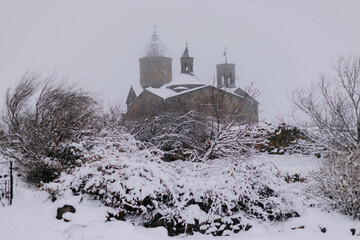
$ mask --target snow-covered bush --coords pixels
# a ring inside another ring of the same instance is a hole
[[[181,161],[165,162],[161,160],[163,152],[155,148],[147,148],[130,134],[118,132],[114,134],[105,134],[101,137],[89,139],[80,143],[77,148],[84,150],[83,159],[84,164],[80,167],[75,168],[71,173],[63,174],[57,181],[44,185],[45,189],[54,194],[60,195],[70,189],[76,194],[83,194],[103,201],[105,205],[113,207],[115,212],[109,213],[109,219],[113,216],[119,219],[125,219],[134,223],[150,227],[163,226],[167,228],[169,235],[174,235],[182,233],[191,233],[195,231],[220,235],[226,230],[237,232],[243,229],[249,229],[253,222],[281,220],[298,215],[292,198],[288,197],[286,183],[275,166],[255,161],[239,161],[235,159],[223,158],[205,162],[195,162]]]
[[[154,145],[164,152],[163,160],[168,161],[181,160],[204,161],[222,157],[243,158],[254,153],[256,150],[256,146],[263,142],[265,136],[258,124],[244,125],[238,124],[234,121],[222,122],[215,126],[209,117],[204,116],[194,111],[184,114],[171,112],[160,114],[156,116],[139,121],[131,121],[125,122],[130,133],[134,135],[137,140]]]
[[[356,219],[360,219],[360,178],[359,180],[360,172],[360,153],[353,153],[349,154],[340,154],[342,155],[333,154],[326,158],[320,168],[320,172],[316,176],[318,191],[321,195],[333,208],[337,209],[346,214],[351,216]]]
[[[183,160],[190,160],[194,159],[196,154],[203,154],[206,143],[210,136],[210,128],[207,118],[194,111],[185,114],[173,112],[163,113],[153,117],[149,117],[142,120],[127,120],[125,123],[130,133],[134,135],[136,139],[142,142],[149,143],[161,149],[164,153],[163,160],[168,161],[172,161],[180,159]]]
[[[197,157],[202,161],[206,161],[210,159],[219,158],[226,158],[237,159],[238,161],[247,159],[258,152],[257,146],[265,141],[265,136],[263,132],[259,131],[259,126],[262,123],[254,124],[236,125],[233,121],[233,123],[229,123],[219,124],[216,129],[212,129],[212,134],[207,143],[204,155]]]

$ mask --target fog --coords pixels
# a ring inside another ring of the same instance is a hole
[[[212,0],[133,0],[129,1],[101,0],[0,0],[0,96],[2,100],[7,88],[15,85],[26,71],[38,71],[45,74],[54,73],[97,93],[98,97],[106,102],[122,101],[125,106],[125,100],[131,84],[139,84],[139,60],[154,30],[154,26],[173,59],[173,77],[180,73],[180,58],[187,42],[194,61],[195,74],[204,82],[211,84],[215,73],[215,65],[224,61],[223,52],[227,48],[228,62],[235,63],[238,77],[237,86],[244,87],[252,82],[260,91],[260,118],[270,120],[287,116],[293,107],[287,96],[298,86],[309,86],[311,81],[315,80],[320,72],[329,72],[329,66],[341,55],[347,55],[360,52],[360,19],[356,20],[360,6],[360,1],[356,0]],[[286,7],[285,3],[297,8]]]

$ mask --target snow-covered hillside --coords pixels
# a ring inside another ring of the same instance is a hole
[[[106,207],[99,201],[87,199],[83,196],[75,196],[69,191],[64,192],[63,197],[54,202],[51,201],[51,197],[47,192],[31,189],[17,178],[14,203],[12,206],[0,207],[0,239],[13,240],[33,239],[40,240],[84,239],[88,240],[137,239],[149,240],[156,239],[160,240],[165,239],[183,238],[184,236],[168,237],[166,229],[162,227],[151,229],[132,225],[130,222],[116,221],[105,222],[108,211],[112,212],[112,208]],[[285,221],[260,223],[255,225],[248,231],[241,231],[236,234],[229,232],[230,237],[217,237],[231,240],[236,239],[302,239],[353,239],[350,229],[356,229],[356,234],[360,232],[360,223],[349,219],[348,217],[337,213],[322,212],[320,209],[308,206],[302,206],[301,217],[289,219]],[[282,155],[278,156],[260,155],[261,161],[273,162],[283,175],[300,173],[300,176],[307,177],[310,170],[316,170],[319,161],[312,157]],[[73,205],[76,209],[76,213],[65,213],[64,217],[71,222],[55,219],[57,208],[66,204]],[[196,233],[192,236],[188,236],[189,239],[213,239],[213,236]],[[199,214],[198,210],[194,209],[192,214]],[[295,198],[293,202],[298,202]],[[321,230],[326,231],[324,234]]]

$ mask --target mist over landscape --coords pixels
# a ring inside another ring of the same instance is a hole
[[[360,234],[360,2],[356,0],[186,0],[179,1],[162,0],[0,0],[0,239],[71,240],[119,240],[221,239],[226,240],[244,239],[261,240],[353,239]]]
[[[2,85],[0,94],[2,98],[7,88],[14,85],[26,70],[39,71],[46,73],[55,73],[98,93],[100,99],[107,101],[125,101],[131,84],[139,82],[139,61],[156,25],[158,33],[173,59],[173,76],[180,73],[180,57],[188,41],[190,53],[194,58],[194,72],[204,82],[211,84],[216,72],[215,65],[224,61],[222,54],[226,46],[229,62],[236,63],[237,85],[242,88],[252,82],[261,92],[259,99],[262,119],[272,120],[279,116],[286,117],[292,108],[287,96],[297,85],[307,85],[316,78],[320,72],[328,72],[330,64],[343,54],[347,55],[359,50],[359,23],[351,19],[357,18],[358,0],[348,0],[344,2],[320,0],[316,1],[239,1],[235,0],[219,1],[168,1],[164,0],[146,1],[94,1],[47,1],[43,0],[23,1],[10,1],[2,0],[0,4],[0,26],[1,30],[0,49],[0,81]],[[294,7],[284,6],[284,3]]]

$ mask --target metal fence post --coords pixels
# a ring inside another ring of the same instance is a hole
[[[13,165],[11,160],[10,163],[10,205],[12,205],[13,195],[13,174],[12,169],[13,171]]]

